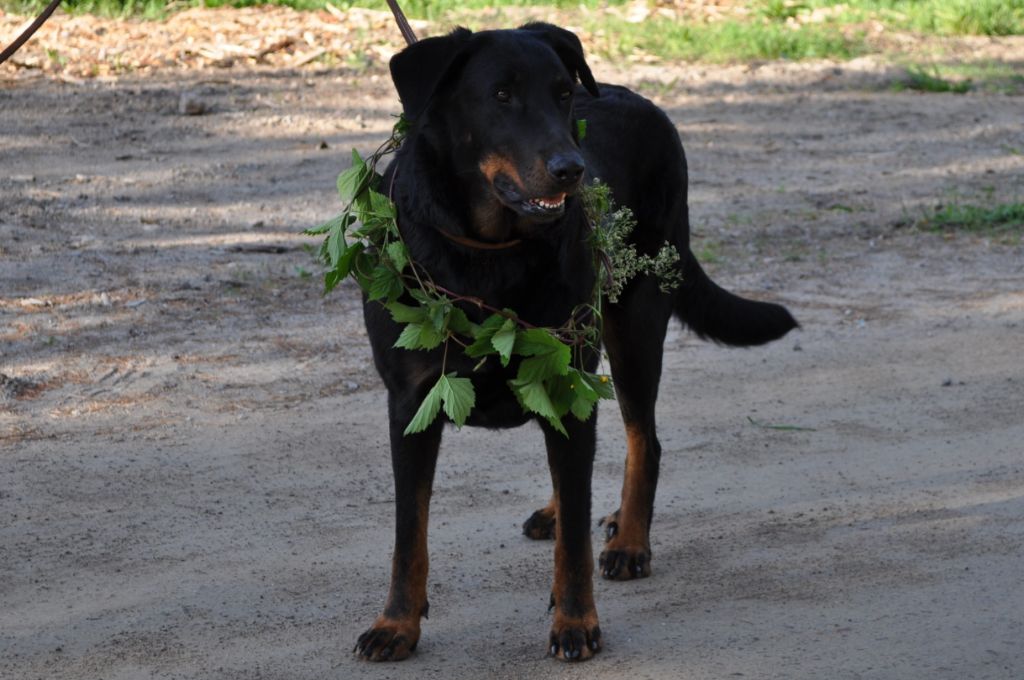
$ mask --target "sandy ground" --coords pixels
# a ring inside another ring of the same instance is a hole
[[[869,72],[822,66],[660,70],[652,83],[640,71],[600,74],[632,81],[677,121],[690,157],[696,250],[720,283],[741,293],[784,301],[802,321],[803,330],[767,348],[739,351],[703,344],[676,327],[668,339],[659,415],[665,452],[653,534],[654,574],[641,582],[596,584],[606,651],[588,664],[568,667],[545,657],[552,548],[520,536],[519,523],[547,499],[548,477],[538,430],[446,434],[431,519],[431,611],[417,655],[401,665],[368,665],[352,659],[351,646],[382,605],[388,575],[393,507],[382,390],[374,373],[353,287],[322,299],[303,228],[327,219],[337,207],[332,185],[352,145],[368,151],[385,136],[397,104],[385,78],[346,71],[232,71],[65,83],[38,77],[0,84],[0,678],[12,680],[190,678],[539,678],[1018,679],[1024,676],[1024,252],[1019,239],[924,232],[910,225],[942,202],[989,203],[1024,199],[1024,134],[1021,97],[895,93],[879,86]],[[624,447],[614,403],[602,407],[594,515],[616,508]],[[207,115],[179,115],[181,92],[198,96]]]

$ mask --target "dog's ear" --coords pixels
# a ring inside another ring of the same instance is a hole
[[[585,59],[581,42],[574,33],[551,24],[539,22],[524,24],[520,29],[536,34],[552,47],[570,72],[576,76],[587,91],[595,97],[599,97],[599,89]]]
[[[422,39],[411,45],[392,57],[389,64],[393,82],[399,95],[406,117],[414,121],[422,114],[439,85],[455,64],[469,43],[473,32],[461,27],[446,35]]]

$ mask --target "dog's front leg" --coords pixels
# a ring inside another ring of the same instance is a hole
[[[432,484],[444,422],[438,418],[427,431],[406,436],[402,433],[419,403],[414,394],[398,395],[389,393],[389,413],[392,460],[395,483],[396,529],[390,590],[384,610],[371,627],[360,636],[354,651],[360,658],[377,661],[405,659],[416,648],[420,635],[420,618],[428,613],[426,586],[428,570],[427,528]]]
[[[567,416],[564,423],[570,436],[566,437],[542,422],[554,487],[557,519],[554,580],[551,599],[554,616],[549,642],[551,656],[571,661],[586,659],[601,650],[601,635],[593,594],[593,557],[590,533],[591,479],[596,440],[596,412],[586,423]]]

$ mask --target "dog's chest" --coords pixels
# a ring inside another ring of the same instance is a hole
[[[479,322],[497,310],[512,312],[527,325],[557,328],[565,324],[580,306],[590,303],[593,295],[594,276],[588,258],[577,257],[578,262],[567,263],[564,259],[552,256],[539,256],[519,258],[509,252],[508,257],[490,257],[466,266],[451,268],[448,287],[462,297],[471,298],[471,302],[463,305],[470,317]]]

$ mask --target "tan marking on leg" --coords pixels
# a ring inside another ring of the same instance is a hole
[[[419,618],[392,618],[382,614],[378,616],[373,625],[364,635],[368,644],[365,653],[359,653],[359,658],[368,661],[398,661],[408,658],[417,645],[421,632]],[[361,637],[360,644],[364,641]]]
[[[602,574],[605,578],[620,580],[647,577],[650,573],[649,521],[654,490],[650,486],[645,470],[649,453],[642,429],[627,422],[626,426],[627,442],[627,454],[620,509],[604,519],[608,522],[615,522],[614,533],[607,540],[599,558]]]
[[[557,644],[556,656],[563,660],[582,661],[590,658],[602,650],[601,633],[596,610],[592,610],[579,617],[571,617],[562,614],[556,610],[549,639],[549,645]],[[569,657],[569,651],[563,641],[567,638],[577,641],[578,654]]]
[[[569,590],[574,582],[584,584],[585,588],[581,595],[592,604],[593,600],[592,589],[592,549],[589,531],[579,537],[583,540],[580,546],[584,554],[583,573],[574,574],[567,543],[569,538],[561,525],[557,526],[554,556],[554,578],[553,593],[555,597],[556,603],[563,602],[565,597],[572,595]],[[557,519],[560,525],[564,518],[557,510],[560,499],[557,490],[553,496],[552,501],[555,505]]]
[[[524,531],[525,535],[532,539],[539,540],[552,538],[555,536],[557,524],[557,498],[554,494],[547,504],[542,508],[534,512],[524,525]]]
[[[586,660],[601,650],[600,631],[593,594],[593,561],[589,535],[585,544],[585,566],[581,573],[574,573],[562,537],[563,533],[560,529],[556,537],[554,581],[552,592],[554,614],[549,645],[557,645],[556,656],[564,660]],[[565,640],[571,640],[580,643],[574,647],[579,653],[572,656],[567,655]]]
[[[648,486],[645,471],[648,453],[644,434],[634,425],[626,424],[627,453],[618,524],[619,528],[617,537],[622,545],[637,545],[648,547],[648,515],[651,496],[651,490]]]
[[[417,497],[418,515],[418,520],[411,560],[408,566],[407,595],[410,606],[410,615],[414,616],[417,622],[424,612],[427,600],[426,593],[426,586],[429,568],[429,559],[427,533],[429,513],[430,492]]]
[[[393,555],[391,585],[383,616],[389,619],[407,619],[416,621],[417,628],[420,617],[424,614],[427,606],[426,588],[429,566],[429,557],[427,543],[427,532],[429,512],[430,491],[417,498],[417,524],[411,548],[407,553],[409,559],[404,566],[401,561],[403,551],[396,549]]]
[[[543,513],[547,517],[549,517],[557,521],[557,494],[553,494],[547,504],[537,512]]]

